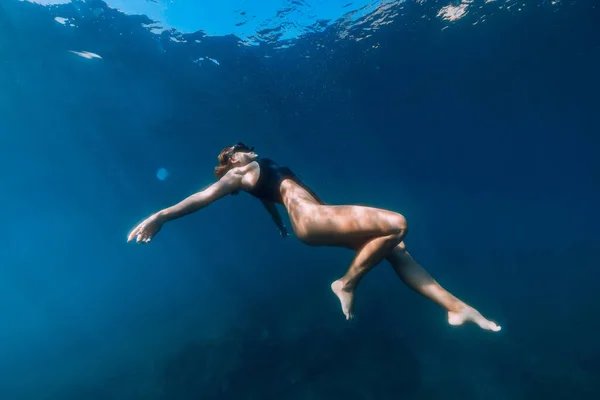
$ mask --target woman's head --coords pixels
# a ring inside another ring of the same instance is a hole
[[[219,165],[216,167],[214,172],[216,177],[220,179],[223,176],[232,168],[246,165],[255,160],[258,156],[254,151],[254,147],[247,146],[243,143],[239,142],[234,145],[230,146],[223,149],[218,156]]]

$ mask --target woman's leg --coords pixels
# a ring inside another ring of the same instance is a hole
[[[299,239],[310,245],[338,246],[357,250],[356,256],[344,277],[332,283],[332,289],[339,299],[347,319],[351,318],[355,290],[361,278],[384,258],[390,262],[398,276],[411,288],[445,308],[448,312],[449,324],[459,325],[467,321],[474,322],[484,329],[499,331],[500,327],[484,318],[479,312],[453,296],[440,286],[406,251],[403,240],[407,232],[406,219],[400,214],[386,210],[359,206],[329,206],[317,204],[314,198],[298,185],[286,180],[282,184],[282,196],[295,233]]]
[[[499,331],[501,327],[483,317],[477,310],[471,307],[447,291],[433,279],[427,271],[412,258],[405,248],[404,243],[400,243],[387,257],[396,273],[404,283],[417,292],[443,307],[448,313],[448,322],[452,325],[461,325],[465,322],[473,322],[483,329],[494,331]]]
[[[356,243],[362,244],[356,247],[357,253],[346,275],[332,284],[332,289],[340,300],[343,312],[348,320],[352,317],[352,308],[355,288],[362,277],[372,268],[387,256],[405,237],[407,230],[406,219],[400,214],[386,210],[361,206],[330,206],[298,201],[298,196],[284,196],[284,202],[289,213],[292,226],[297,237],[307,244],[317,246],[331,246],[350,247]]]
[[[402,240],[402,236],[398,235],[389,235],[376,238],[369,241],[357,250],[357,253],[345,275],[331,284],[332,291],[337,295],[340,300],[343,312],[347,319],[353,318],[353,310],[355,290],[363,276],[389,254]]]

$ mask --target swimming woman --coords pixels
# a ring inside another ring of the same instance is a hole
[[[287,167],[280,166],[268,158],[259,158],[252,148],[240,142],[222,150],[218,157],[219,164],[215,169],[216,182],[207,188],[183,200],[179,203],[153,214],[132,230],[128,237],[128,242],[135,238],[137,243],[148,243],[159,231],[164,223],[184,216],[199,210],[227,195],[244,191],[260,199],[284,238],[287,232],[275,204],[282,204],[288,212],[293,230],[298,239],[311,246],[333,246],[349,248],[357,252],[345,275],[331,284],[332,291],[339,299],[343,313],[347,319],[353,318],[353,307],[356,288],[366,273],[384,259],[389,261],[396,273],[409,287],[443,307],[448,313],[448,322],[452,325],[461,325],[466,322],[473,322],[484,330],[499,331],[501,327],[481,316],[479,312],[451,294],[438,284],[408,253],[403,241],[407,232],[407,221],[401,214],[383,209],[351,205],[327,205]]]

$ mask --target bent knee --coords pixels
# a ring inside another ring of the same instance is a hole
[[[408,230],[407,220],[403,215],[399,214],[394,214],[394,216],[390,222],[391,222],[392,226],[392,228],[395,234],[405,236]]]

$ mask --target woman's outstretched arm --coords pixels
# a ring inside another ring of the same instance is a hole
[[[164,209],[158,212],[161,218],[166,222],[182,217],[197,211],[209,205],[219,199],[240,189],[241,180],[244,175],[239,171],[232,169],[219,180],[211,185],[207,188],[190,196],[178,203],[170,207]]]
[[[207,206],[226,195],[239,190],[243,176],[243,172],[235,168],[226,173],[221,179],[205,189],[188,197],[177,204],[162,210],[150,216],[134,228],[128,236],[128,242],[136,238],[136,242],[141,243],[148,243],[158,232],[164,223],[184,216],[199,210]]]

